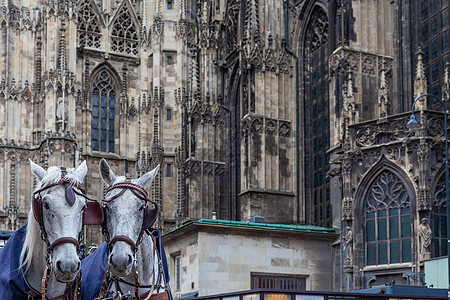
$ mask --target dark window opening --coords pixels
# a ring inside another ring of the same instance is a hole
[[[172,164],[167,164],[166,178],[167,177],[172,177]]]
[[[330,200],[327,196],[330,188],[329,180],[326,176],[328,169],[328,157],[326,153],[330,145],[329,136],[329,119],[328,70],[328,53],[327,49],[328,45],[328,26],[321,26],[321,24],[328,24],[328,19],[326,13],[321,8],[316,7],[311,15],[310,22],[307,26],[304,53],[305,77],[304,86],[306,91],[304,101],[304,113],[305,125],[304,129],[305,139],[305,165],[306,169],[311,170],[311,176],[307,176],[305,184],[306,188],[307,214],[307,222],[319,226],[329,226],[331,223],[331,214],[326,212],[326,208],[330,204]]]
[[[92,150],[106,152],[114,152],[115,144],[115,97],[114,84],[111,76],[107,70],[103,70],[94,78],[92,94],[92,99],[93,103],[92,110]]]
[[[267,275],[251,274],[251,289],[272,289],[289,290],[293,289],[298,290],[306,290],[306,277],[302,276],[280,275]]]

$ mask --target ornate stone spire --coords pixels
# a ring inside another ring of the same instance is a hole
[[[208,47],[210,38],[209,27],[209,13],[210,9],[208,1],[203,1],[203,4],[201,9],[200,26],[200,45],[203,49],[204,48]]]
[[[59,62],[58,68],[61,72],[67,70],[67,56],[66,51],[65,30],[65,25],[64,21],[61,21],[59,50],[59,57],[58,64]]]
[[[342,142],[345,150],[349,150],[350,146],[350,136],[348,130],[349,125],[355,122],[354,95],[353,89],[352,74],[350,71],[348,74],[348,79],[344,82],[343,87],[342,93],[343,97],[343,109],[342,132]]]
[[[258,1],[254,0],[246,0],[246,13],[244,27],[244,35],[243,42],[245,45],[244,50],[246,55],[249,60],[252,60],[255,55],[260,52],[261,42],[260,33],[259,14]],[[248,68],[250,65],[248,63]]]
[[[418,57],[415,80],[414,81],[414,97],[416,98],[423,94],[427,94],[427,83],[424,71],[423,60],[423,56],[424,52],[420,49],[419,50],[416,54]],[[422,97],[416,104],[416,109],[425,109],[427,108],[427,104],[426,97]]]
[[[378,99],[379,113],[379,117],[380,119],[388,117],[387,116],[387,111],[389,104],[389,87],[387,83],[386,76],[386,69],[382,69],[381,71],[380,78],[380,84],[378,92]]]

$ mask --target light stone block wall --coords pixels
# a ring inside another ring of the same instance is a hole
[[[230,228],[228,232],[205,230],[207,231],[181,233],[171,232],[163,238],[166,253],[168,257],[171,280],[171,286],[175,297],[190,293],[197,292],[199,296],[246,290],[251,289],[251,273],[261,274],[306,276],[306,290],[332,290],[332,256],[329,238],[319,239],[310,237],[303,233],[274,233],[269,230],[261,231],[250,231]],[[181,255],[182,272],[181,279],[181,289],[177,291],[174,285],[175,278],[174,259],[177,255]],[[177,237],[170,237],[175,233]]]

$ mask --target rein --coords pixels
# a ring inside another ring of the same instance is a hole
[[[152,294],[156,286],[159,293],[161,286],[162,270],[163,270],[161,261],[158,256],[159,263],[158,264],[159,271],[158,276],[158,282],[155,281],[155,270],[153,267],[152,284],[150,285],[140,285],[138,278],[139,274],[136,265],[137,261],[135,256],[133,264],[135,271],[135,283],[130,283],[125,280],[115,276],[110,273],[109,268],[109,263],[107,263],[105,275],[101,287],[99,294],[97,299],[111,299],[109,298],[104,298],[107,292],[109,286],[114,283],[117,292],[119,292],[121,296],[124,295],[120,286],[120,282],[130,286],[134,286],[135,290],[135,296],[132,297],[133,300],[149,300],[153,295],[155,296],[159,294]],[[156,239],[152,234],[153,245],[153,254],[155,258],[157,257],[156,248]],[[139,288],[150,288],[149,291],[139,296]],[[168,300],[164,298],[163,300]],[[111,279],[113,280],[111,283]]]
[[[47,243],[46,265],[41,282],[41,295],[42,299],[55,300],[67,297],[73,297],[75,300],[79,298],[81,283],[81,269],[80,269],[76,280],[75,295],[73,293],[72,288],[72,284],[68,283],[67,286],[67,292],[60,296],[49,299],[47,297],[47,284],[52,270],[51,255],[55,248],[63,244],[72,244],[75,246],[78,254],[80,247],[80,241],[82,238],[82,231],[79,233],[78,240],[72,237],[62,237],[57,239],[52,243],[49,242],[43,220],[43,205],[41,193],[42,192],[58,185],[64,185],[65,189],[65,199],[70,206],[73,206],[75,202],[75,194],[85,197],[88,200],[92,200],[86,194],[85,196],[86,191],[80,184],[72,182],[65,178],[67,174],[67,171],[65,167],[60,167],[61,171],[61,179],[56,183],[50,184],[34,192],[32,202],[34,217],[40,226],[41,236],[42,240]],[[73,187],[78,188],[81,192],[77,191]]]

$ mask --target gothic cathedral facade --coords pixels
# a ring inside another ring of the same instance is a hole
[[[447,108],[450,100],[449,57],[450,51],[449,0],[47,0],[0,0],[0,229],[15,230],[26,222],[33,185],[28,158],[43,166],[64,165],[71,167],[83,160],[87,160],[89,171],[86,185],[90,198],[101,199],[105,190],[98,172],[99,159],[105,158],[117,174],[141,175],[160,164],[160,172],[151,189],[151,197],[160,205],[160,215],[156,226],[166,233],[192,219],[211,218],[214,211],[220,219],[248,221],[251,217],[263,216],[268,223],[306,224],[339,228],[342,237],[334,243],[333,290],[349,290],[365,288],[392,282],[416,285],[423,285],[423,260],[447,254],[444,166],[444,124],[442,108],[432,97],[422,98],[416,106],[421,128],[411,133],[406,127],[414,98],[428,92],[442,99]],[[86,228],[86,244],[102,240],[98,227]]]

